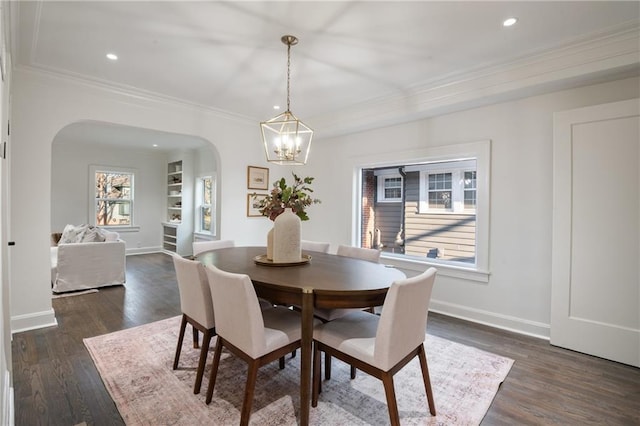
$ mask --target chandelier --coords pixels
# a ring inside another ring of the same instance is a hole
[[[290,54],[291,46],[297,44],[298,40],[295,36],[289,35],[285,35],[281,37],[281,41],[287,45],[287,108],[285,112],[267,121],[260,123],[262,135],[267,161],[282,165],[304,165],[307,160],[314,131],[301,121],[290,111]]]

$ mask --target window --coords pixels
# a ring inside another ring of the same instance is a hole
[[[90,171],[93,182],[92,200],[93,224],[100,226],[133,226],[134,178],[134,172],[108,167],[92,166]]]
[[[464,171],[464,208],[468,210],[476,208],[476,171]]]
[[[454,160],[404,166],[407,172],[420,172],[419,189],[420,196],[419,203],[419,213],[426,213],[474,213],[476,198],[476,159],[458,159]]]
[[[195,221],[196,227],[195,231],[199,233],[215,235],[215,223],[213,219],[215,206],[214,204],[215,184],[215,179],[211,176],[202,176],[197,178],[196,179],[196,185],[195,210],[196,216]]]
[[[375,171],[375,175],[377,176],[377,202],[398,202],[402,201],[403,182],[402,177],[398,172],[397,168],[392,169],[380,169]]]
[[[420,151],[395,152],[393,156],[397,158],[392,164],[389,159],[376,154],[356,160],[363,162],[353,166],[359,171],[360,195],[357,199],[359,211],[356,222],[358,243],[361,247],[380,248],[386,261],[400,267],[419,261],[447,266],[450,274],[486,282],[488,278],[488,259],[489,245],[488,232],[490,157],[490,140],[472,143],[428,148]],[[378,196],[375,203],[370,202],[374,193]],[[383,204],[390,200],[400,201],[392,204]]]
[[[429,209],[451,209],[452,189],[452,173],[436,173],[428,175],[428,203]]]

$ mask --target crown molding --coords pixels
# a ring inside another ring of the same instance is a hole
[[[572,87],[640,75],[640,27],[636,23],[611,34],[601,34],[596,37],[585,38],[552,50],[524,55],[513,61],[442,78],[416,87],[406,95],[377,98],[325,114],[307,118],[314,129],[322,129],[322,137],[331,137],[403,123],[455,111]]]
[[[327,113],[306,118],[317,131],[316,138],[333,137],[407,122],[464,109],[530,96],[573,87],[640,75],[640,28],[637,23],[616,27],[613,31],[584,37],[550,50],[526,53],[516,60],[491,66],[480,66],[473,70],[446,76],[417,86],[401,95],[396,94],[372,99]],[[47,76],[91,88],[95,88],[139,102],[143,101],[208,113],[220,118],[254,126],[255,119],[228,111],[147,90],[71,73],[66,71],[30,65],[17,65],[16,70]]]
[[[255,119],[228,111],[170,96],[137,88],[132,86],[117,84],[109,81],[92,78],[82,75],[54,69],[30,65],[21,65],[15,66],[15,70],[30,74],[51,78],[92,89],[97,89],[114,95],[123,97],[131,101],[142,102],[149,102],[162,105],[169,107],[176,107],[201,112],[205,112],[215,116],[221,119],[230,120],[244,124],[256,125]]]

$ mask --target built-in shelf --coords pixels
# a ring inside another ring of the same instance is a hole
[[[166,183],[167,187],[166,193],[167,197],[166,222],[162,222],[163,230],[163,249],[172,252],[177,252],[178,240],[179,226],[182,221],[182,197],[183,175],[183,162],[180,160],[168,163],[167,170],[167,179]]]
[[[171,223],[180,223],[182,220],[182,195],[183,173],[183,164],[181,160],[168,163],[167,170],[167,209],[166,220]]]

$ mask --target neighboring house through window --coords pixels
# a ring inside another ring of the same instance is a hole
[[[134,201],[134,171],[125,169],[107,166],[90,166],[90,178],[93,182],[91,194],[91,200],[92,224],[99,226],[106,226],[121,227],[133,225]]]
[[[408,156],[402,161],[381,163],[377,157],[371,157],[376,167],[361,167],[362,192],[360,196],[359,234],[361,246],[379,248],[390,256],[400,255],[417,260],[470,267],[480,272],[488,270],[488,224],[490,141],[426,149],[423,156]],[[375,202],[370,202],[375,192]]]

